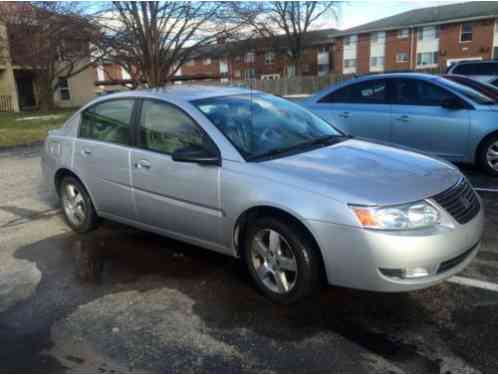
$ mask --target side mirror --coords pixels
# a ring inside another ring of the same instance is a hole
[[[460,98],[444,98],[441,102],[441,107],[442,107],[449,110],[457,110],[465,108],[465,105]]]
[[[214,165],[221,166],[221,160],[219,156],[215,155],[211,152],[202,147],[198,146],[190,146],[188,147],[182,148],[175,151],[172,155],[172,160],[178,162],[195,163],[205,165]]]

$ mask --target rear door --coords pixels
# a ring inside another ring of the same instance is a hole
[[[200,127],[188,114],[178,107],[163,101],[144,99],[141,108],[141,112],[137,122],[137,148],[132,151],[131,157],[133,185],[138,218],[140,222],[168,232],[169,234],[210,243],[219,243],[222,216],[220,197],[220,186],[221,168],[217,166],[173,161],[171,156],[177,149],[194,145],[209,148],[216,147]]]
[[[392,142],[417,149],[453,160],[461,160],[466,152],[470,122],[468,109],[448,109],[441,106],[443,100],[457,97],[444,88],[431,82],[414,78],[399,78],[393,79],[392,114]]]
[[[97,210],[109,214],[130,219],[134,218],[131,187],[129,157],[132,131],[131,125],[134,114],[135,99],[114,99],[98,103],[82,112],[78,139],[75,144],[74,167],[78,174],[89,190]]]
[[[386,141],[389,140],[391,123],[390,117],[391,107],[389,101],[387,82],[385,79],[373,79],[351,84],[339,89],[324,97],[309,108],[343,131],[350,135]]]

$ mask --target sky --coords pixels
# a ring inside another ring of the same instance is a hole
[[[332,21],[325,26],[330,27],[335,27],[341,29],[345,29],[386,17],[412,9],[455,3],[460,1],[428,1],[422,0],[400,1],[385,1],[373,0],[367,1],[361,0],[359,1],[351,0],[342,4],[340,12],[338,16],[338,22]]]

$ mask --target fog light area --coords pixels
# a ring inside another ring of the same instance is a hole
[[[423,267],[412,267],[414,268],[398,269],[380,269],[380,272],[385,276],[390,278],[407,279],[414,279],[426,277],[430,275],[429,270]]]

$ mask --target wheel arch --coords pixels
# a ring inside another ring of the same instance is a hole
[[[482,149],[487,141],[491,138],[495,136],[498,136],[498,129],[489,133],[481,139],[481,140],[475,150],[474,158],[474,162],[477,166],[478,165],[479,159],[480,154]]]
[[[81,178],[73,171],[67,168],[63,167],[58,169],[54,176],[54,180],[53,182],[55,186],[55,190],[57,195],[60,197],[60,185],[64,177],[70,176],[71,177],[75,178],[85,189],[91,200],[94,207],[96,208],[95,204],[95,200],[94,200],[91,192]]]
[[[326,273],[322,251],[311,229],[300,218],[286,210],[281,208],[269,205],[258,205],[249,208],[242,212],[237,219],[233,228],[233,242],[236,255],[240,257],[240,252],[242,249],[242,244],[249,223],[259,217],[268,216],[281,218],[294,224],[302,230],[304,235],[311,241],[316,251],[319,258],[320,270],[320,277],[323,282],[326,282]]]

